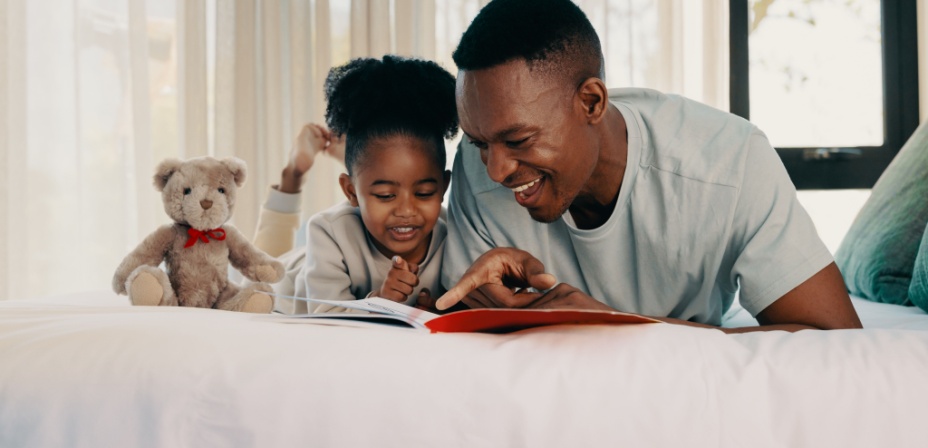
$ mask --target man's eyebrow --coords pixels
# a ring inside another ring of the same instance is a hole
[[[502,130],[495,133],[494,136],[499,139],[504,139],[511,134],[515,134],[524,130],[530,126],[521,123],[517,123],[510,126]]]
[[[503,140],[507,137],[513,134],[524,131],[532,127],[526,124],[518,123],[494,133],[493,136],[496,139]],[[464,136],[470,140],[481,140],[476,138],[465,132],[464,131]]]

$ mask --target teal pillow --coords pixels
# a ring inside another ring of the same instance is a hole
[[[872,301],[910,305],[909,292],[916,259],[928,219],[928,125],[922,124],[913,134],[887,168],[873,187],[871,195],[862,208],[835,254],[835,260],[843,275],[849,292]]]
[[[913,272],[912,281],[909,288],[909,298],[912,303],[922,309],[928,311],[928,226],[926,226],[915,261]]]

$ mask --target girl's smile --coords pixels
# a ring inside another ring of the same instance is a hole
[[[388,258],[399,255],[409,262],[418,263],[424,259],[428,251],[432,231],[441,213],[442,198],[450,178],[450,172],[444,171],[435,157],[435,143],[418,137],[406,135],[393,135],[369,141],[364,151],[364,156],[357,161],[353,177],[343,174],[340,180],[343,189],[351,204],[360,208],[362,220],[379,251]]]

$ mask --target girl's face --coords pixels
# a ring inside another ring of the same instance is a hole
[[[440,213],[443,195],[450,179],[450,173],[438,165],[434,153],[435,149],[432,143],[415,137],[396,135],[370,141],[354,169],[354,175],[341,174],[340,181],[343,191],[352,205],[360,208],[362,220],[379,251],[390,259],[396,254],[410,262],[419,263],[425,258],[433,229]]]

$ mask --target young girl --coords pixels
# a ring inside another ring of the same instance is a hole
[[[313,216],[309,221],[306,248],[286,255],[296,296],[336,300],[351,300],[372,296],[378,296],[412,305],[441,294],[439,271],[446,232],[442,199],[450,179],[450,172],[445,170],[444,140],[457,134],[457,117],[454,98],[455,78],[433,62],[386,56],[382,59],[357,59],[331,70],[325,84],[327,102],[326,120],[332,132],[311,125],[303,130],[310,135],[303,141],[312,145],[311,155],[323,151],[339,153],[341,142],[334,136],[344,136],[344,159],[348,173],[340,175],[339,182],[348,201]],[[342,309],[310,304],[307,310],[315,312],[338,311]],[[286,168],[279,190],[291,190]],[[261,220],[267,221],[268,209],[274,210],[272,193]],[[298,305],[281,311],[302,312],[304,307]]]

